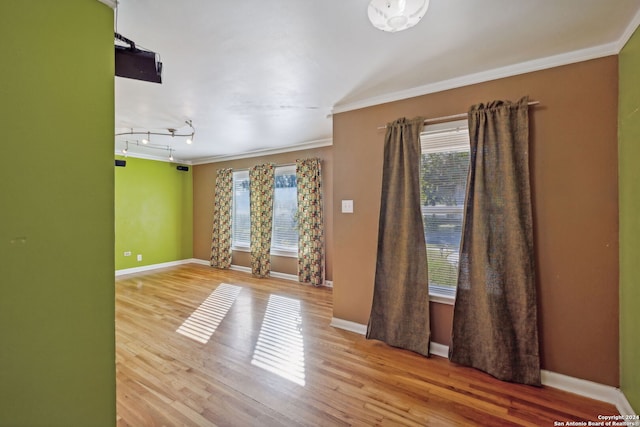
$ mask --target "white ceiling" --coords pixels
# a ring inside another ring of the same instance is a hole
[[[192,120],[197,133],[192,145],[183,144],[184,138],[152,138],[152,143],[172,145],[175,159],[195,163],[233,157],[238,154],[331,144],[332,113],[519,73],[617,53],[640,22],[640,0],[432,0],[424,19],[414,28],[398,33],[386,33],[374,28],[367,19],[368,0],[252,0],[238,1],[186,0],[119,0],[117,11],[117,31],[140,46],[159,53],[164,66],[162,85],[117,77],[115,86],[116,102],[116,131],[162,131],[172,127],[188,133],[185,120]],[[161,150],[151,150],[130,144],[129,154],[165,158],[169,155]],[[134,141],[142,137],[116,137],[116,152],[122,148],[125,140]]]

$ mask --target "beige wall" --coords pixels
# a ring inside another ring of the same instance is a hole
[[[332,146],[267,156],[255,157],[193,166],[193,184],[194,226],[193,248],[194,258],[206,260],[210,259],[212,225],[213,217],[214,191],[217,170],[224,168],[245,169],[255,165],[270,162],[278,165],[295,163],[296,159],[317,157],[322,159],[324,216],[325,224],[326,266],[326,280],[332,280],[333,270],[333,229],[332,224],[333,210]],[[297,275],[297,258],[272,256],[272,271]],[[249,253],[233,251],[233,265],[249,267],[251,263]]]
[[[465,112],[472,104],[499,99],[517,100],[525,94],[542,104],[531,109],[531,131],[530,140],[541,352],[543,369],[614,386],[619,384],[618,337],[618,227],[617,180],[617,56],[604,58],[493,81],[334,115],[334,183],[334,221],[334,317],[363,324],[368,322],[373,293],[384,132],[376,128],[400,117],[438,117]],[[451,325],[451,307],[431,303],[434,341],[447,344]],[[342,214],[339,209],[341,199],[354,199],[354,214]]]

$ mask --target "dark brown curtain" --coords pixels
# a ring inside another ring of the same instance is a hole
[[[384,158],[376,269],[373,302],[366,338],[381,340],[392,346],[403,348],[428,356],[430,336],[429,313],[429,300],[426,246],[420,203],[419,169],[421,156],[420,135],[424,122],[423,118],[408,119],[403,118],[388,124],[384,147]]]
[[[468,114],[471,153],[460,255],[458,286],[454,310],[452,343],[450,353],[451,361],[480,369],[502,380],[540,386],[540,368],[538,342],[531,199],[529,177],[528,136],[528,99],[524,98],[516,103],[499,101],[472,106]]]

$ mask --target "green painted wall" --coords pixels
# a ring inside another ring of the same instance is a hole
[[[640,30],[636,30],[619,55],[620,90],[619,101],[619,149],[620,251],[620,341],[621,387],[636,413],[640,413],[640,237],[640,142]]]
[[[193,200],[192,167],[188,172],[178,171],[175,164],[165,162],[132,158],[117,157],[126,161],[126,167],[115,167],[115,209],[116,233],[115,248],[116,270],[136,267],[192,258],[193,226]],[[132,256],[124,256],[124,251],[130,251]],[[142,261],[137,261],[137,254],[142,254]]]
[[[27,2],[0,1],[0,116],[2,120],[0,183],[0,426],[115,426],[114,254],[113,163],[114,100],[113,10],[96,0],[31,0]]]

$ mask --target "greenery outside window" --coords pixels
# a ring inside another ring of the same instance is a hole
[[[233,209],[232,232],[232,248],[247,251],[250,246],[250,201],[249,178],[249,174],[248,170],[233,171]]]
[[[427,251],[430,296],[432,300],[441,300],[449,303],[453,301],[457,283],[459,255],[469,161],[469,146],[468,125],[466,120],[427,126],[421,134],[422,155],[421,160],[421,204]]]
[[[274,209],[271,254],[276,255],[297,257],[298,242],[297,219],[297,185],[295,164],[286,166],[277,166],[275,170]],[[250,201],[249,174],[248,170],[233,171],[233,208],[232,231],[232,250],[250,251]]]
[[[295,165],[276,166],[275,173],[274,212],[271,253],[275,255],[293,256],[297,258],[298,244],[297,215],[297,190],[296,169]]]

